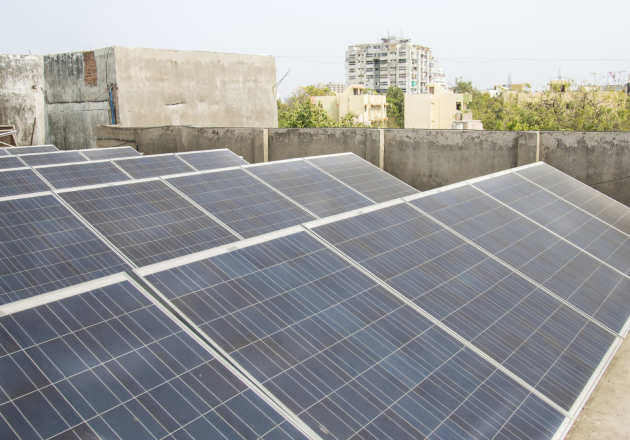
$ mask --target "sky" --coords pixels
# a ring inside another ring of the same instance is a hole
[[[87,50],[114,45],[123,46],[273,55],[276,59],[278,86],[279,95],[284,98],[302,85],[344,81],[344,53],[347,45],[374,42],[387,35],[402,35],[416,43],[430,47],[443,68],[451,84],[458,78],[472,81],[477,88],[486,89],[496,84],[528,82],[538,90],[550,80],[560,77],[582,82],[608,83],[611,79],[610,72],[630,71],[630,2],[619,0],[583,1],[534,0],[515,2],[509,0],[427,1],[420,0],[347,2],[323,0],[304,2],[296,0],[236,1],[163,1],[110,0],[100,3],[69,0],[10,0],[2,8],[3,21],[0,53],[41,54]]]

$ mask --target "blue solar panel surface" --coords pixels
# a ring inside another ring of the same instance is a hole
[[[476,187],[481,189],[521,213],[548,228],[557,234],[601,259],[622,272],[630,275],[630,236],[618,230],[611,227],[597,218],[581,210],[514,173],[504,175],[475,183]]]
[[[315,232],[466,339],[566,410],[574,404],[615,339],[613,335],[563,304],[406,204],[400,204],[390,207],[331,223],[315,228]]]
[[[191,153],[179,154],[179,158],[183,160],[198,170],[209,170],[244,165],[249,164],[244,159],[229,150],[210,150]]]
[[[65,151],[61,152],[42,153],[31,155],[20,155],[21,159],[28,165],[33,166],[79,162],[84,162],[88,160],[78,152],[74,151]]]
[[[49,190],[48,185],[30,169],[18,169],[14,170],[5,170],[0,172],[0,197],[18,195],[45,191]]]
[[[127,175],[110,162],[98,162],[94,163],[88,162],[75,165],[63,165],[59,166],[38,168],[37,170],[53,187],[57,189],[99,184],[131,180]]]
[[[232,234],[159,180],[109,186],[61,193],[60,196],[110,241],[136,265],[141,266],[225,244],[238,239]]]
[[[630,316],[630,278],[624,276],[517,213],[470,186],[465,186],[418,199],[411,202],[511,265],[615,331],[620,332]]]
[[[101,241],[56,199],[50,195],[4,201],[0,202],[0,278],[0,304],[22,299],[121,271],[127,268],[123,261]]]
[[[6,148],[0,148],[0,156],[8,156],[9,154],[6,150]]]
[[[295,225],[315,218],[309,214],[241,169],[216,172],[171,178],[168,181],[196,202],[244,237],[249,237]]]
[[[368,162],[353,154],[339,155],[309,158],[308,161],[316,165],[351,187],[363,194],[375,202],[381,202],[418,193],[417,190],[391,175],[376,167]]]
[[[138,158],[116,160],[116,164],[122,168],[134,178],[138,179],[190,172],[195,170],[184,162],[173,155],[157,155],[155,156],[145,156]]]
[[[91,160],[99,160],[119,158],[126,157],[133,157],[142,155],[138,151],[133,148],[129,146],[123,147],[101,148],[82,150],[82,153]]]
[[[37,153],[42,153],[59,151],[58,148],[52,145],[41,145],[37,146],[33,146],[13,147],[7,148],[6,151],[10,154],[17,155]]]
[[[576,205],[602,220],[630,235],[630,208],[595,189],[544,163],[535,166],[518,170],[516,174],[524,177],[545,188],[558,196]]]
[[[290,197],[316,215],[320,217],[328,216],[369,205],[373,203],[366,198],[312,166],[305,161],[300,160],[294,161],[268,164],[261,166],[247,167],[247,170]]]
[[[159,308],[126,280],[11,314],[0,318],[0,438],[5,439],[160,439],[304,439],[306,438]]]
[[[24,167],[25,166],[17,157],[3,156],[4,157],[0,157],[0,169],[7,169]]]
[[[563,416],[471,351],[304,232],[294,234],[150,275],[146,278],[208,335],[324,439],[507,438],[551,438],[563,420]]]

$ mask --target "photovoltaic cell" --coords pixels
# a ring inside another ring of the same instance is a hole
[[[611,227],[602,221],[562,200],[555,195],[546,191],[516,174],[512,173],[478,182],[474,185],[521,213],[532,219],[626,274],[630,274],[630,236],[623,233]]]
[[[585,210],[593,215],[630,235],[630,208],[623,204],[607,196],[593,188],[546,164],[542,163],[536,166],[517,170],[517,174],[523,176],[548,190]]]
[[[225,244],[237,240],[237,238],[162,182],[157,180],[145,182],[102,187],[61,193],[60,196],[117,247],[123,253],[137,265],[141,266]]]
[[[189,197],[244,237],[249,237],[295,225],[315,218],[241,169],[170,178],[168,181]]]
[[[23,161],[30,166],[34,166],[78,162],[88,161],[78,151],[64,151],[62,152],[40,153],[32,155],[22,155],[20,156]]]
[[[202,331],[208,335],[324,439],[503,438],[551,438],[563,419],[560,414],[455,340],[303,231],[295,234],[149,275],[148,279]]]
[[[209,170],[249,164],[248,162],[229,150],[212,150],[181,154],[177,156],[198,170]]]
[[[369,200],[302,160],[262,165],[260,166],[247,167],[247,170],[290,197],[316,215],[322,217],[332,215],[372,204]]]
[[[24,167],[25,166],[17,157],[3,156],[1,157],[0,158],[0,169],[7,169]]]
[[[0,317],[0,431],[3,439],[119,439],[123,440],[152,439],[306,439],[300,432],[230,371],[207,350],[129,282],[120,282]]]
[[[48,185],[30,169],[18,169],[14,170],[8,170],[0,171],[0,197],[32,193],[37,192],[48,191],[49,189]]]
[[[615,336],[580,315],[560,302],[406,204],[394,206],[316,227],[316,232],[388,284],[566,410],[571,408],[615,340]]]
[[[155,156],[145,156],[138,158],[117,160],[116,164],[122,168],[133,177],[137,179],[162,176],[173,174],[184,173],[194,171],[194,169],[184,162],[173,155],[157,155]]]
[[[417,190],[398,179],[357,156],[353,154],[346,154],[321,157],[311,158],[306,161],[313,163],[343,182],[376,202],[382,202],[418,193]]]
[[[470,186],[464,186],[417,199],[411,202],[460,233],[511,265],[615,331],[620,332],[630,316],[630,279],[622,275],[519,214]]]
[[[127,175],[110,162],[95,162],[97,163],[86,162],[86,163],[48,167],[43,167],[36,169],[53,187],[57,189],[122,181],[131,180]]]
[[[111,159],[125,157],[130,157],[141,156],[141,153],[129,146],[125,146],[123,147],[99,148],[82,150],[82,153],[91,160],[96,160]]]
[[[0,202],[0,280],[0,304],[4,304],[107,275],[127,269],[123,261],[101,241],[55,198],[50,195],[10,200]]]
[[[6,148],[0,148],[0,157],[4,156],[8,156],[9,154],[6,150]]]
[[[18,155],[36,153],[42,153],[59,151],[58,148],[53,145],[39,145],[37,146],[33,146],[13,147],[7,148],[6,151],[10,154],[14,155]]]

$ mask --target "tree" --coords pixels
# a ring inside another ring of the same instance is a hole
[[[460,79],[456,80],[456,85],[453,92],[463,94],[468,93],[472,94],[474,90],[473,86],[471,81],[464,81]]]
[[[387,106],[388,125],[392,128],[404,128],[404,94],[402,89],[391,85],[388,89],[386,98]]]

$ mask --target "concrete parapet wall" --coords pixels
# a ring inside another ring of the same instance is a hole
[[[426,190],[493,172],[542,160],[630,206],[630,133],[592,132],[502,132],[466,130],[378,129],[302,129],[218,128],[183,126],[145,127],[104,126],[97,129],[98,146],[106,146],[128,144],[137,145],[139,150],[147,154],[213,148],[229,148],[252,163],[315,155],[345,152],[353,152],[376,165],[382,162],[385,170],[420,190]]]

